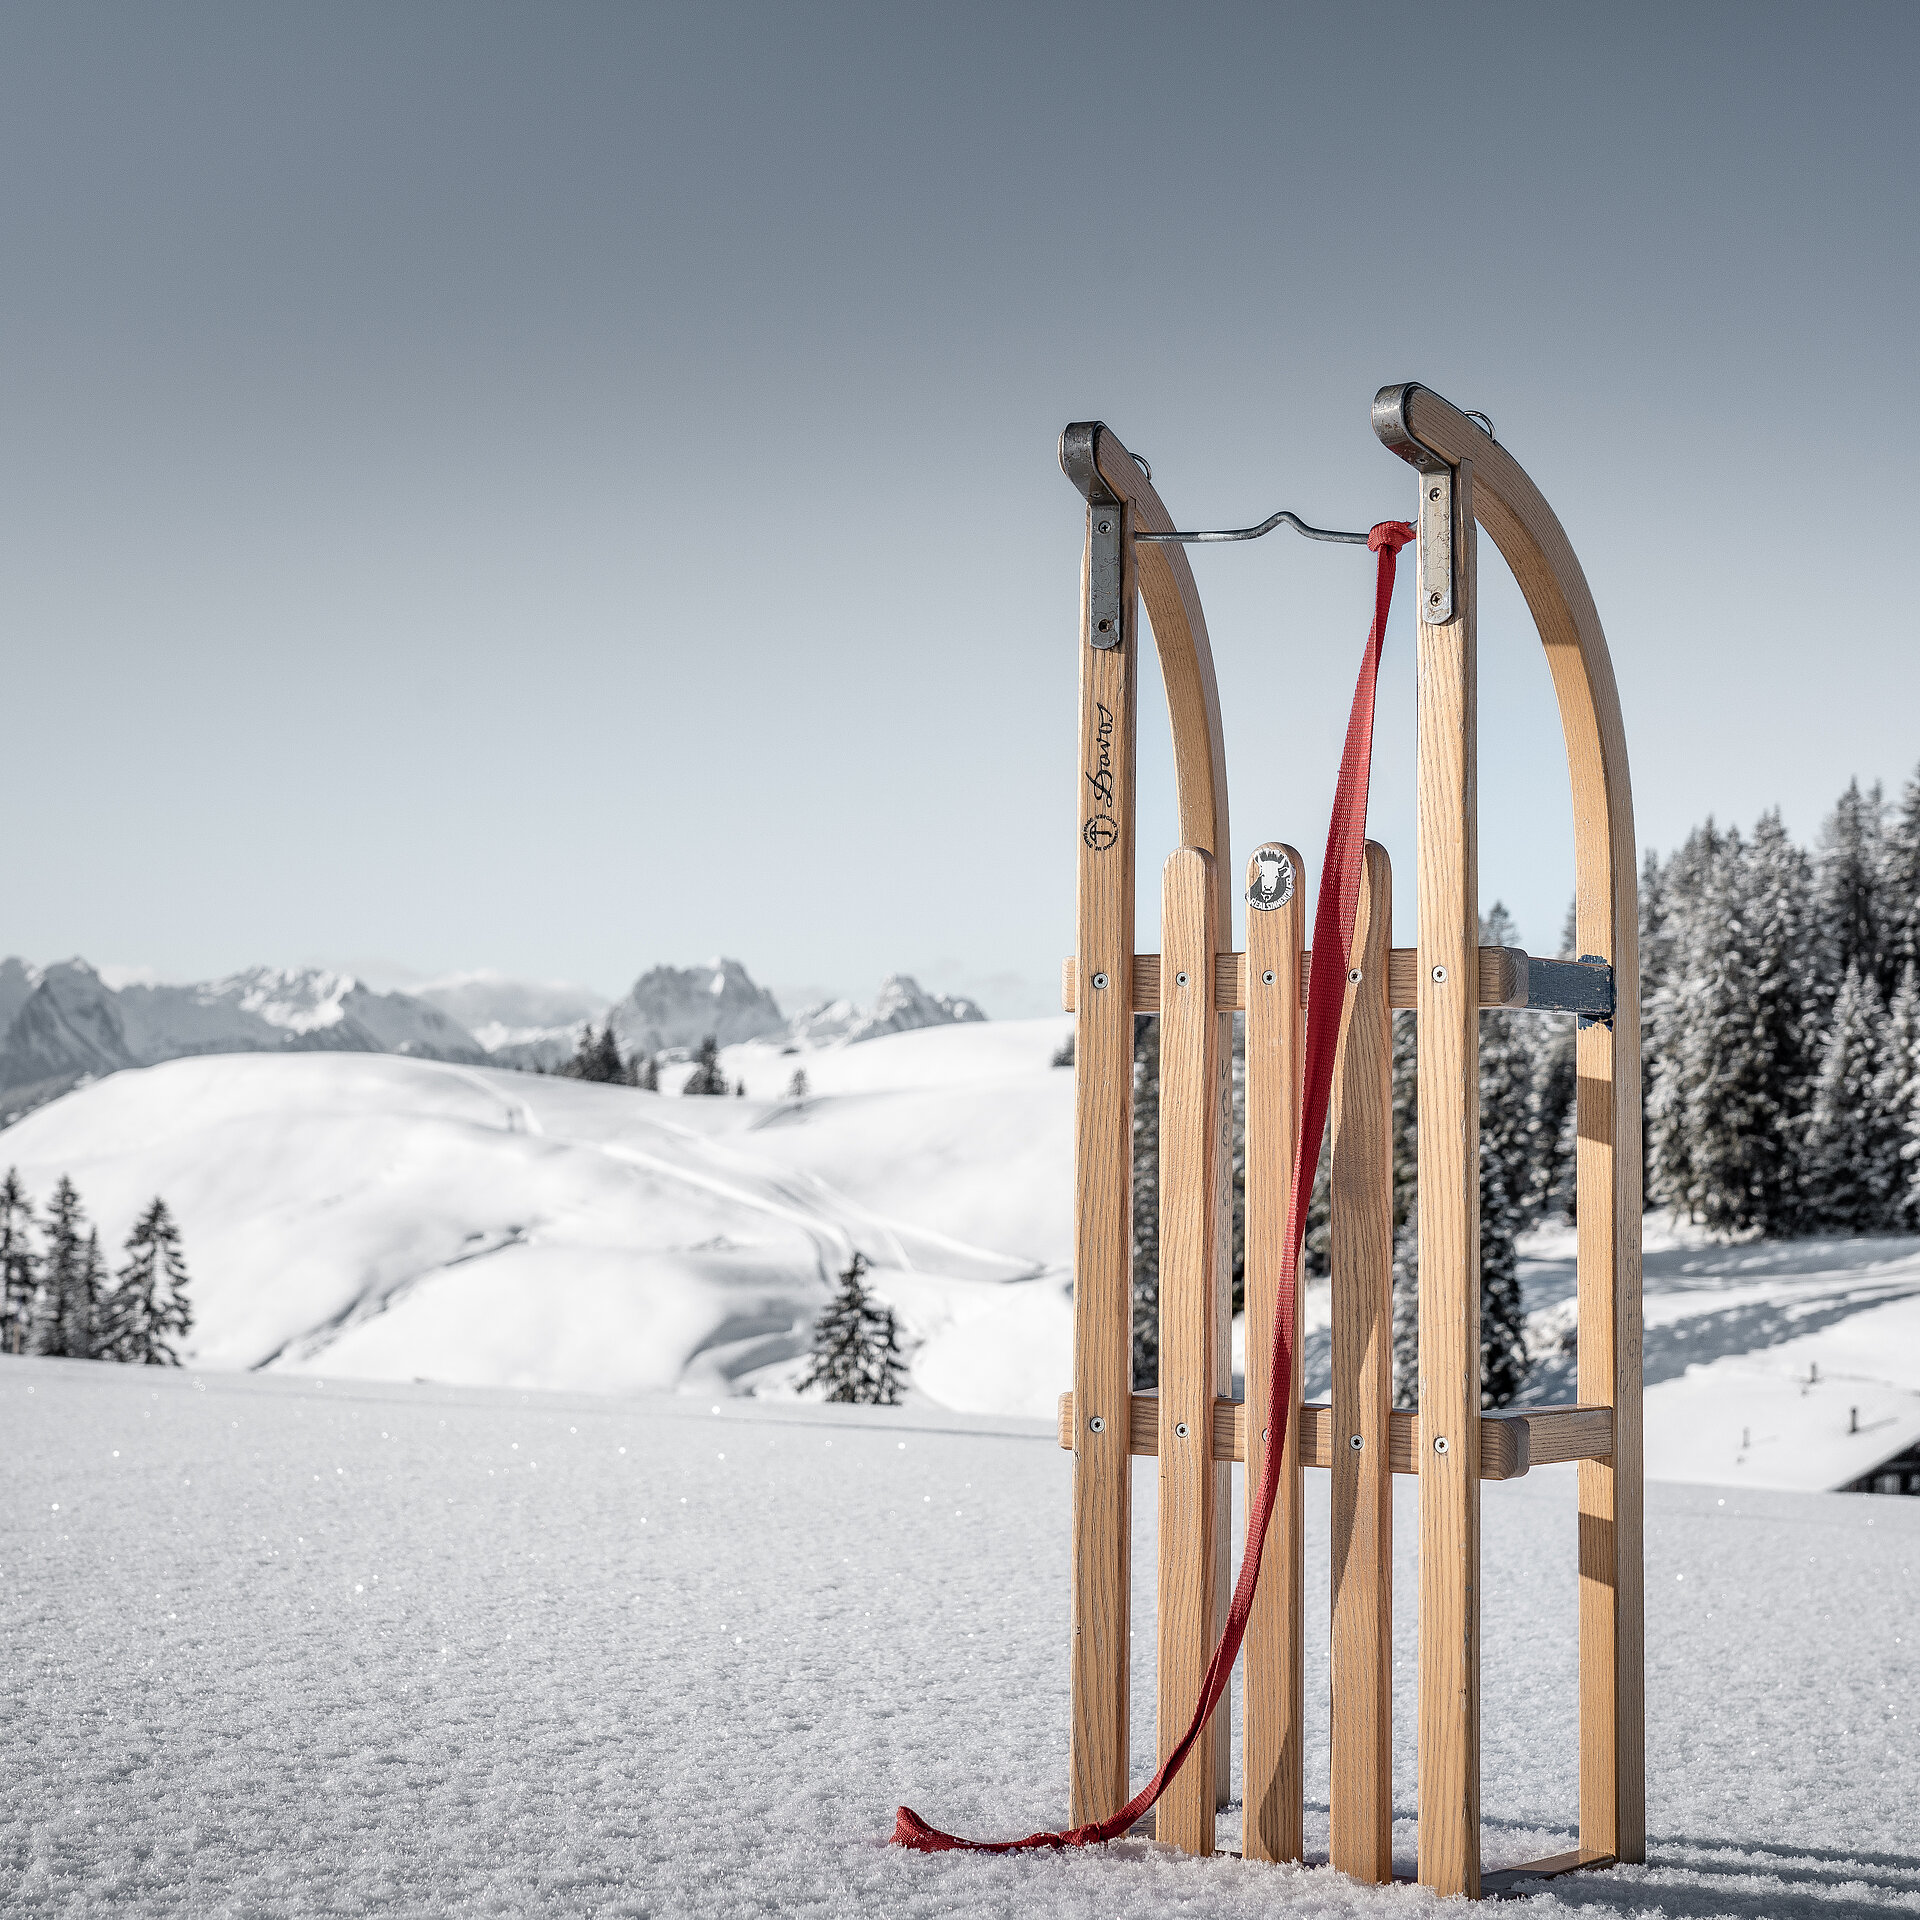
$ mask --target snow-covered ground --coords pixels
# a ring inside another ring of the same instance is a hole
[[[779,1394],[790,1383],[835,1273],[858,1247],[911,1336],[915,1395],[963,1411],[1045,1418],[1071,1377],[1071,1073],[1050,1065],[1071,1020],[953,1024],[814,1050],[774,1037],[724,1049],[721,1068],[748,1098],[685,1098],[385,1054],[211,1055],[113,1075],[43,1108],[0,1135],[0,1155],[43,1200],[61,1173],[72,1175],[112,1247],[155,1192],[165,1196],[185,1231],[199,1319],[189,1355],[198,1366],[566,1390]],[[1713,1246],[1650,1220],[1646,1256],[1647,1460],[1652,1477],[1810,1490],[1843,1484],[1920,1438],[1920,1238]],[[1571,1234],[1538,1233],[1525,1248],[1537,1403],[1573,1399]],[[1308,1391],[1328,1385],[1326,1290],[1306,1301]],[[805,1098],[785,1097],[797,1069],[807,1076]]]
[[[1065,1816],[1068,1462],[1041,1423],[680,1395],[615,1397],[9,1359],[0,1368],[7,1497],[1,1502],[0,1859],[8,1913],[866,1916],[1426,1915],[1439,1907],[1416,1888],[1358,1889],[1330,1872],[1176,1857],[1139,1838],[1077,1857],[921,1858],[883,1845],[897,1800],[961,1830],[1010,1835]],[[1920,1502],[1656,1484],[1646,1526],[1650,1865],[1558,1881],[1537,1908],[1765,1920],[1920,1912],[1920,1669],[1911,1601],[1920,1567]],[[1577,1754],[1573,1470],[1555,1467],[1486,1494],[1484,1856],[1495,1867],[1571,1844]],[[1398,1487],[1397,1846],[1412,1844],[1413,1482]],[[1137,1476],[1135,1776],[1151,1754],[1153,1470]],[[1325,1847],[1325,1604],[1309,1635],[1310,1844]],[[1325,1475],[1310,1476],[1309,1567],[1325,1592]]]

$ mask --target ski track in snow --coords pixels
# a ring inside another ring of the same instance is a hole
[[[1329,1871],[1174,1856],[1139,1838],[1080,1855],[921,1858],[882,1845],[897,1800],[962,1831],[1011,1835],[1065,1815],[1069,1460],[1039,1424],[902,1410],[414,1386],[289,1375],[194,1374],[0,1358],[0,1423],[10,1454],[0,1533],[6,1658],[0,1664],[0,1866],[11,1916],[465,1914],[901,1917],[1427,1915],[1444,1909],[1416,1887],[1358,1888]],[[1738,1920],[1853,1920],[1920,1911],[1920,1672],[1911,1602],[1920,1565],[1920,1502],[1655,1484],[1646,1533],[1650,1863],[1552,1883],[1533,1910]],[[1568,1846],[1577,1788],[1574,1470],[1554,1467],[1485,1494],[1484,1852],[1490,1870]],[[1396,1484],[1395,1848],[1412,1865],[1416,1494]],[[1327,1484],[1309,1476],[1308,1845],[1325,1848]],[[1154,1469],[1136,1476],[1135,1776],[1152,1753]]]

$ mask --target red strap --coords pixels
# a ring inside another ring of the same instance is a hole
[[[1414,537],[1413,525],[1384,521],[1372,528],[1368,545],[1378,556],[1374,617],[1361,662],[1337,784],[1316,911],[1305,1045],[1304,1097],[1285,1232],[1269,1380],[1290,1382],[1296,1322],[1296,1282],[1303,1225],[1323,1141],[1348,968],[1330,963],[1335,955],[1350,957],[1363,863],[1377,672],[1391,600],[1398,549]],[[1105,1822],[1003,1842],[970,1841],[936,1830],[907,1807],[898,1808],[893,1843],[922,1852],[965,1850],[996,1853],[1103,1843],[1125,1833],[1152,1807],[1189,1755],[1226,1689],[1250,1616],[1267,1532],[1276,1497],[1289,1404],[1283,1393],[1272,1421],[1275,1439],[1265,1452],[1262,1479],[1249,1514],[1245,1550],[1225,1626],[1208,1668],[1190,1724],[1147,1785]]]

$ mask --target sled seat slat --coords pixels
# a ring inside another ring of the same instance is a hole
[[[1481,1479],[1495,1481],[1522,1478],[1534,1467],[1580,1460],[1608,1460],[1612,1450],[1612,1410],[1606,1406],[1573,1406],[1481,1415]],[[1331,1469],[1338,1439],[1331,1405],[1307,1402],[1301,1409],[1301,1458],[1304,1466]],[[1245,1459],[1245,1408],[1242,1402],[1219,1398],[1213,1408],[1213,1451],[1217,1462],[1239,1462]],[[1389,1418],[1389,1466],[1394,1473],[1417,1474],[1420,1448],[1420,1418],[1414,1409],[1394,1409]],[[1130,1454],[1157,1457],[1159,1430],[1158,1395],[1149,1393],[1130,1395]],[[1070,1391],[1060,1395],[1057,1438],[1062,1449],[1072,1450],[1075,1430],[1074,1397]]]

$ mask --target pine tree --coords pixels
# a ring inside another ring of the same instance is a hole
[[[1886,1230],[1895,1211],[1901,1137],[1898,1115],[1883,1105],[1885,1082],[1881,1041],[1886,1018],[1874,977],[1849,963],[1835,1001],[1816,1085],[1808,1132],[1806,1166],[1814,1224],[1835,1232],[1864,1233]]]
[[[186,1293],[189,1281],[178,1230],[163,1200],[157,1196],[133,1227],[125,1244],[126,1258],[104,1312],[106,1356],[132,1364],[179,1366],[180,1360],[172,1340],[189,1332],[194,1321]]]
[[[1515,1240],[1532,1222],[1535,1066],[1530,1036],[1519,1015],[1491,1011],[1481,1016],[1479,1076],[1480,1132],[1479,1158],[1482,1397],[1486,1407],[1510,1405],[1526,1381],[1527,1366],[1524,1309]],[[1516,930],[1502,905],[1497,902],[1480,926],[1483,946],[1516,945]]]
[[[1883,1038],[1881,1073],[1884,1080],[1877,1097],[1899,1139],[1899,1166],[1888,1224],[1906,1231],[1920,1230],[1920,966],[1910,962],[1903,968],[1888,1014]]]
[[[1133,1143],[1132,1162],[1132,1315],[1133,1387],[1136,1392],[1155,1391],[1158,1381],[1159,1213],[1159,1023],[1155,1015],[1136,1015],[1134,1026]]]
[[[641,1090],[657,1093],[659,1089],[659,1065],[658,1056],[649,1050],[636,1055],[632,1067],[634,1085]]]
[[[47,1243],[40,1300],[37,1304],[32,1351],[52,1357],[89,1358],[94,1357],[97,1305],[97,1244],[89,1257],[88,1232],[79,1195],[68,1177],[62,1174],[47,1215]]]
[[[1895,989],[1906,967],[1920,968],[1920,769],[1908,781],[1885,833],[1880,894],[1887,975]]]
[[[1059,1048],[1052,1055],[1050,1063],[1053,1068],[1073,1068],[1075,1064],[1076,1038],[1074,1032],[1069,1031]]]
[[[725,1096],[730,1089],[719,1064],[719,1052],[716,1036],[710,1034],[704,1038],[697,1053],[693,1071],[682,1087],[683,1096]]]
[[[1787,835],[1777,808],[1760,817],[1746,851],[1742,925],[1750,1010],[1750,1040],[1737,1055],[1749,1075],[1732,1096],[1745,1117],[1744,1204],[1728,1210],[1730,1228],[1783,1237],[1803,1230],[1806,1203],[1799,1171],[1814,1069],[1810,1024],[1815,996],[1811,863]]]
[[[800,1383],[801,1392],[824,1389],[822,1397],[831,1402],[889,1406],[899,1404],[904,1369],[899,1349],[897,1323],[891,1309],[873,1298],[862,1282],[869,1267],[864,1255],[856,1251],[840,1276],[840,1291],[816,1321],[810,1369]]]
[[[1880,888],[1885,868],[1883,841],[1884,801],[1878,782],[1862,794],[1857,778],[1848,787],[1823,825],[1816,867],[1814,911],[1825,963],[1817,982],[1820,1012],[1825,1015],[1849,966],[1872,978],[1884,997],[1887,989],[1887,942]]]
[[[10,1168],[0,1188],[0,1350],[16,1355],[26,1351],[33,1320],[33,1310],[40,1279],[40,1261],[33,1243],[34,1220],[31,1202],[20,1183],[16,1169]]]
[[[788,1084],[786,1098],[797,1101],[804,1100],[809,1094],[810,1086],[807,1074],[803,1067],[796,1067]]]
[[[613,1025],[610,1019],[598,1033],[589,1021],[582,1031],[575,1055],[560,1069],[561,1075],[593,1083],[625,1085],[636,1084],[636,1076],[622,1058]]]

